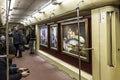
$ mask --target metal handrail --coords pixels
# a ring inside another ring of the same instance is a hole
[[[4,58],[8,56],[6,55],[0,55],[0,58]]]
[[[94,48],[81,48],[80,51],[85,51],[94,50]]]

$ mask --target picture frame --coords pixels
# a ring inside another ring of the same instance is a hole
[[[50,25],[50,47],[53,49],[57,50],[58,48],[58,25],[56,24],[52,24],[54,25]]]
[[[89,45],[88,40],[89,42],[88,33],[88,19],[83,19],[79,21],[80,28],[79,26],[80,31],[79,29],[78,31],[78,24],[77,20],[65,22],[61,23],[62,29],[62,37],[61,35],[62,43],[62,52],[69,55],[76,57],[79,57],[79,53],[80,55],[81,60],[83,60],[89,62],[89,51],[78,51],[83,48],[88,48]],[[80,43],[79,46],[80,49],[78,49],[78,39]],[[80,35],[78,38],[78,34]],[[79,31],[81,32],[78,32]]]
[[[40,45],[48,47],[48,26],[42,26],[44,27],[40,27]]]

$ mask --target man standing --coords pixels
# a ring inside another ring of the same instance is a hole
[[[35,31],[33,27],[32,28],[31,26],[29,31],[30,37],[29,44],[30,54],[34,54],[34,40],[36,40]]]
[[[13,43],[16,49],[16,54],[14,55],[18,58],[22,57],[22,50],[21,50],[23,46],[21,45],[23,44],[22,41],[23,43],[22,39],[22,35],[16,26],[15,28],[14,26],[13,37]],[[17,51],[19,51],[19,55],[17,57]]]

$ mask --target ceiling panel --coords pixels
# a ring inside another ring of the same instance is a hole
[[[15,0],[15,2],[12,12],[11,10],[11,15],[10,19],[11,17],[13,22],[15,17],[16,18],[16,16],[18,20],[21,19],[22,16],[22,18],[32,15],[32,13],[36,11],[36,10],[40,8],[45,4],[49,2],[51,0]],[[15,19],[15,20],[16,20],[17,19]]]

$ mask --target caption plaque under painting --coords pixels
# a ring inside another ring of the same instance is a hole
[[[78,25],[77,21],[66,22],[62,23],[62,51],[67,54],[74,56],[79,57],[78,48],[78,39],[80,43],[79,46],[81,48],[88,48],[88,20],[87,19],[83,19],[84,20],[80,20],[79,26],[80,25],[79,29],[80,29],[78,32]],[[89,60],[89,52],[87,51],[81,51],[80,54],[81,59],[88,62]],[[79,39],[78,37],[79,34]]]

